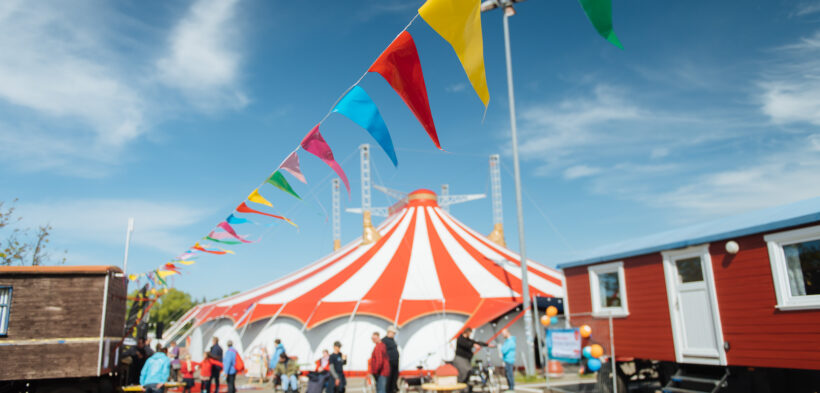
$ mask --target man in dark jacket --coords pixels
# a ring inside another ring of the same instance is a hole
[[[346,388],[346,379],[343,372],[343,367],[346,363],[346,356],[340,352],[341,344],[338,340],[334,344],[334,348],[333,352],[330,356],[330,372],[334,380],[330,385],[334,387],[335,393],[344,393]]]
[[[219,341],[217,337],[213,337],[213,344],[209,352],[213,359],[222,362],[223,355],[223,351],[217,342]],[[211,384],[215,386],[214,393],[219,393],[220,375],[222,368],[216,365],[213,365],[211,371],[211,377],[208,381],[215,380],[215,382]],[[203,393],[209,393],[208,391]]]
[[[471,368],[471,360],[473,356],[473,349],[478,349],[482,346],[494,347],[495,343],[488,344],[471,339],[472,329],[468,326],[458,338],[456,345],[456,352],[453,365],[458,371],[458,381],[461,382],[467,383],[468,387],[468,392],[472,392],[472,385],[468,384],[469,375]]]
[[[386,389],[387,393],[394,393],[398,390],[397,383],[399,372],[399,353],[397,345],[394,339],[396,332],[396,328],[392,325],[387,328],[386,336],[381,340],[385,344],[390,368],[390,375],[388,379]]]

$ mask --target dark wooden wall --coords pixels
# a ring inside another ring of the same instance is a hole
[[[13,287],[7,337],[0,337],[0,380],[33,379],[90,376],[97,374],[100,330],[106,273],[88,274],[0,274],[0,285],[8,285]],[[110,273],[105,334],[109,337],[122,337],[124,322],[126,289],[123,279],[115,277]]]

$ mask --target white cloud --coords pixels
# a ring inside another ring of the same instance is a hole
[[[130,216],[135,218],[135,229],[132,239],[133,244],[147,247],[175,255],[191,245],[192,238],[178,235],[179,231],[202,220],[209,212],[204,209],[197,209],[183,203],[120,199],[84,199],[64,201],[58,200],[49,202],[24,204],[19,205],[18,212],[28,222],[52,224],[55,238],[86,243],[112,245],[123,245],[127,220]]]
[[[216,108],[223,105],[242,107],[249,103],[246,95],[237,87],[241,57],[237,47],[237,40],[239,36],[238,24],[235,19],[238,0],[197,0],[175,27],[171,35],[168,53],[156,62],[161,81],[167,85],[182,91],[188,99],[205,108]]]
[[[655,159],[661,158],[665,157],[669,155],[669,148],[665,147],[656,147],[651,150],[650,154],[650,158]]]
[[[762,90],[760,95],[761,109],[775,124],[805,123],[815,125],[820,125],[820,30],[811,37],[807,37],[794,44],[780,48],[781,57],[778,63],[770,67],[766,74],[758,84]]]
[[[467,86],[467,84],[462,82],[463,83],[458,83],[445,87],[445,91],[449,93],[451,93],[460,92],[465,90]]]
[[[797,8],[792,14],[792,16],[797,16],[797,17],[809,15],[820,12],[820,2],[816,1],[814,2],[803,2],[797,6]]]
[[[591,176],[597,174],[601,172],[601,168],[592,167],[585,165],[576,165],[566,169],[563,174],[564,178],[569,179],[575,179],[583,177]]]
[[[144,131],[144,103],[138,92],[130,84],[121,70],[112,66],[109,53],[101,40],[96,16],[88,12],[90,7],[66,7],[58,9],[49,3],[35,3],[19,1],[5,1],[0,7],[0,98],[14,106],[60,121],[77,122],[86,133],[93,133],[100,143],[116,147],[134,139]]]
[[[816,181],[820,168],[820,134],[813,134],[793,145],[791,149],[775,152],[760,159],[757,164],[724,169],[698,177],[671,191],[644,197],[647,202],[657,206],[680,208],[703,215],[724,215],[788,203],[820,195],[820,182]]]

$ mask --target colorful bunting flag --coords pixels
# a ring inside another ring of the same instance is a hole
[[[232,236],[238,240],[244,243],[251,243],[251,241],[246,240],[239,236],[231,226],[227,222],[223,221],[216,225],[220,228],[224,230]]]
[[[601,36],[622,50],[624,48],[613,30],[612,17],[612,7],[611,0],[578,0],[583,8],[586,15],[597,31]]]
[[[356,85],[339,101],[332,111],[344,115],[369,132],[387,154],[395,166],[397,165],[397,160],[392,140],[386,125],[375,104],[367,94],[364,89]]]
[[[408,32],[404,31],[395,39],[373,64],[368,71],[379,73],[400,96],[417,118],[433,141],[437,148],[441,149],[435,126],[430,109],[426,87],[418,54],[413,38]]]
[[[179,274],[179,272],[170,270],[158,270],[157,272],[157,276],[161,281],[163,285],[167,285],[164,279],[170,275]]]
[[[179,263],[185,265],[191,265],[195,263],[195,261],[193,260],[177,260],[173,262]]]
[[[232,234],[225,232],[220,232],[212,231],[206,236],[215,239],[222,240],[231,239],[235,239],[235,238]],[[246,236],[239,236],[245,239],[246,239]]]
[[[288,172],[302,182],[307,184],[306,180],[300,169],[299,159],[297,153],[297,151],[293,151],[279,166],[279,168]]]
[[[246,223],[251,221],[247,219],[237,217],[232,214],[231,213],[226,220],[228,223],[233,225],[238,224]]]
[[[236,241],[228,240],[218,239],[208,236],[207,235],[204,239],[212,242],[230,245],[235,245],[242,244],[242,242],[240,241]]]
[[[285,178],[279,171],[275,171],[267,181],[267,182],[284,191],[292,195],[298,199],[302,198],[294,191]]]
[[[279,219],[289,221],[288,219],[282,216],[267,213],[256,210],[248,207],[245,203],[246,202],[242,202],[236,209],[237,212],[244,213],[251,213],[263,215],[268,216]]]
[[[130,281],[136,281],[139,277],[138,275],[134,274],[129,274],[128,277]]]
[[[486,108],[490,98],[486,80],[483,50],[483,43],[480,13],[480,0],[427,0],[419,9],[420,16],[443,38],[450,43],[459,58],[471,84]]]
[[[329,146],[325,141],[319,131],[319,124],[317,124],[304,138],[301,143],[302,148],[318,157],[335,171],[343,181],[350,195],[350,188],[348,180],[343,170],[335,160],[332,152]]]
[[[252,202],[269,206],[269,207],[273,207],[273,204],[267,200],[258,192],[258,188],[254,189],[247,199]]]
[[[204,248],[197,243],[192,249],[200,251],[217,255],[223,255],[227,253],[226,251],[222,251],[208,250]]]

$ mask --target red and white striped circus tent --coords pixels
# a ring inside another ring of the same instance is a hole
[[[375,236],[368,236],[366,222],[365,235],[329,255],[302,269],[275,281],[230,297],[198,306],[185,315],[170,331],[175,332],[192,320],[191,353],[195,359],[206,349],[212,336],[233,341],[238,350],[247,352],[264,346],[272,354],[273,338],[281,338],[288,353],[306,361],[315,360],[323,349],[331,349],[334,341],[341,341],[348,356],[348,370],[365,370],[372,347],[369,337],[373,331],[384,331],[390,324],[399,327],[397,341],[402,351],[401,369],[413,368],[425,357],[431,367],[453,357],[451,339],[465,326],[478,328],[506,314],[522,303],[520,255],[494,243],[461,223],[438,206],[436,194],[428,190],[418,190],[408,195],[406,202],[377,228]],[[529,260],[527,264],[530,296],[563,298],[563,277],[560,272]]]

